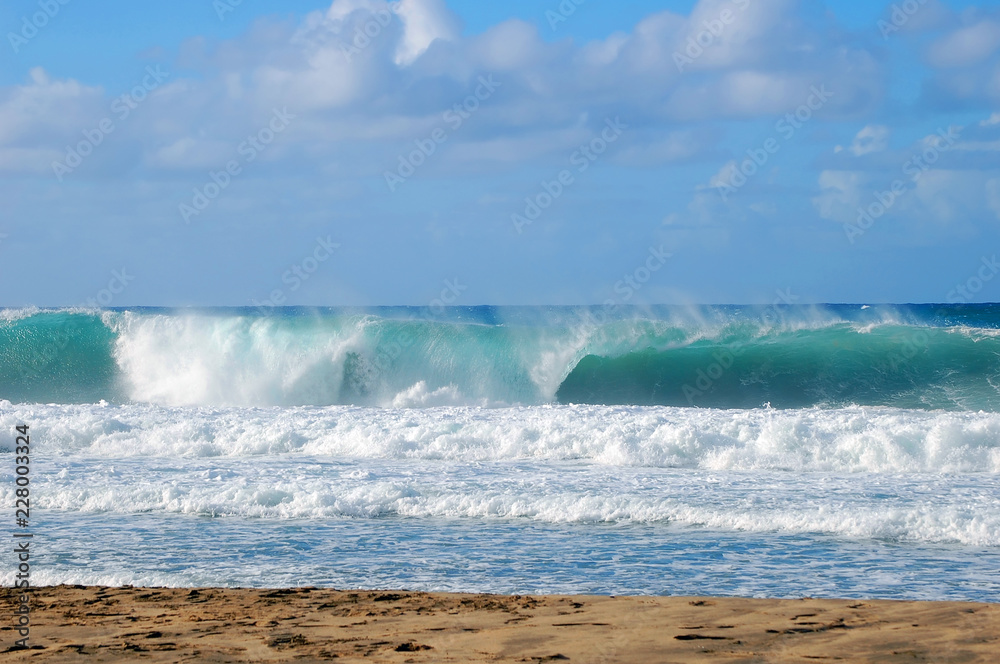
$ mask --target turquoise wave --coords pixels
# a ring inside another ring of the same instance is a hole
[[[807,329],[719,341],[701,340],[684,347],[660,352],[650,348],[614,357],[587,355],[574,368],[556,393],[559,401],[577,403],[695,406],[723,408],[751,408],[767,404],[776,408],[836,407],[851,405],[887,406],[916,409],[998,410],[1000,395],[996,387],[1000,373],[1000,339],[964,330],[889,325],[862,332],[847,324],[817,330]]]
[[[155,403],[167,405],[318,406],[338,404],[415,407],[426,406],[570,403],[693,406],[720,408],[798,408],[861,405],[924,409],[1000,411],[1000,308],[993,306],[938,306],[902,307],[839,306],[763,309],[747,307],[620,309],[610,313],[600,308],[466,308],[441,311],[413,308],[366,310],[254,310],[4,311],[0,317],[0,399],[18,403]]]
[[[115,333],[103,323],[100,316],[82,313],[50,312],[5,321],[0,317],[0,398],[15,402],[63,403],[93,403],[101,400],[118,401],[128,398],[118,389],[119,370],[114,358]]]

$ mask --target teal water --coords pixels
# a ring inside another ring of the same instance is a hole
[[[899,408],[997,411],[1000,407],[1000,307],[993,305],[920,305],[871,307],[830,305],[804,307],[606,308],[389,308],[370,310],[254,309],[7,312],[0,320],[0,398],[17,403],[156,403],[170,405],[496,405],[562,403],[697,406],[716,408],[886,406]]]

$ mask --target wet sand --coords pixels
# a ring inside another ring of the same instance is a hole
[[[14,589],[4,588],[0,662],[110,662],[139,660],[153,662],[508,662],[793,662],[816,661],[907,662],[1000,662],[1000,604],[831,600],[765,600],[732,598],[467,595],[394,591],[343,591],[307,588],[278,590],[115,588],[60,586],[31,589],[31,650],[8,650],[18,637],[13,627]]]

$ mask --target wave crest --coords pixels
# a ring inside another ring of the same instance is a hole
[[[0,318],[0,397],[17,402],[133,402],[180,406],[305,406],[348,405],[398,407],[538,405],[556,403],[693,406],[720,408],[798,408],[861,405],[924,409],[1000,411],[1000,335],[984,321],[939,312],[911,321],[893,309],[873,319],[856,320],[826,312],[782,319],[755,317],[743,309],[711,311],[712,316],[633,316],[596,322],[589,310],[558,312],[547,319],[538,311],[520,319],[487,309],[440,320],[419,309],[405,316],[342,312],[288,312],[270,317],[246,312],[31,312]]]

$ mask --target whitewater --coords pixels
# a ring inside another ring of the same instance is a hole
[[[826,305],[802,307],[513,307],[334,309],[6,309],[0,318],[0,498],[14,504],[14,427],[29,424],[32,438],[32,513],[38,547],[35,582],[192,586],[328,586],[515,593],[570,592],[1000,600],[1000,307],[993,305]]]

